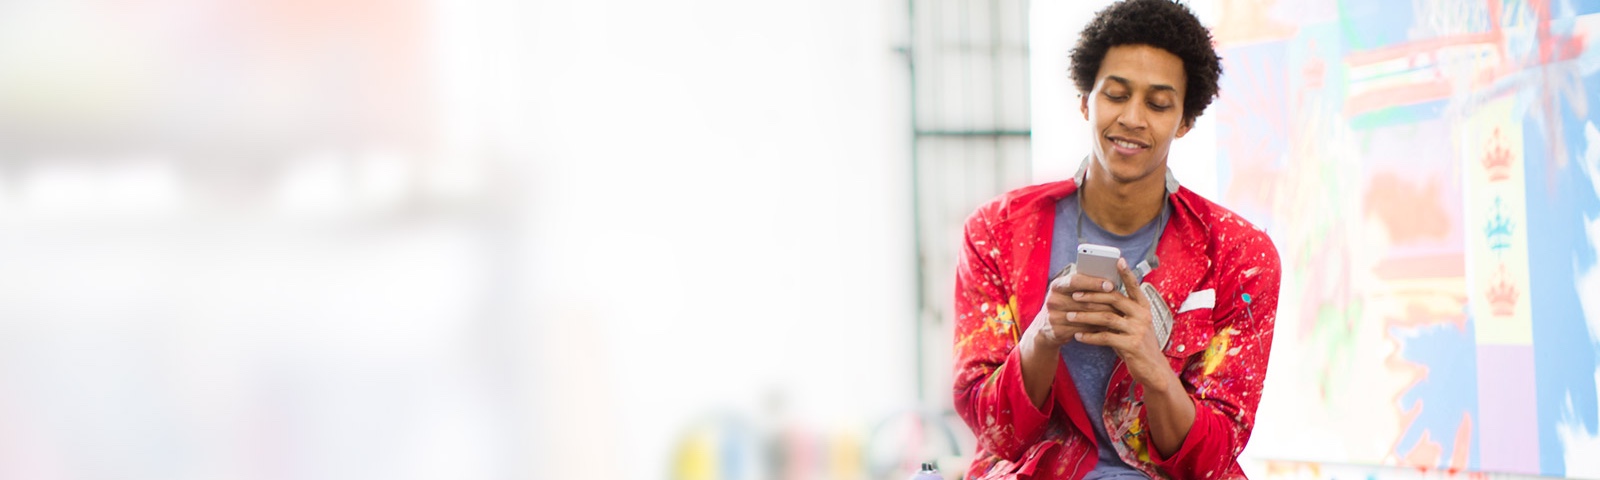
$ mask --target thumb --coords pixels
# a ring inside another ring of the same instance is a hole
[[[1118,259],[1118,272],[1127,295],[1131,299],[1142,304],[1147,301],[1144,293],[1140,287],[1140,283],[1127,263],[1126,259]]]

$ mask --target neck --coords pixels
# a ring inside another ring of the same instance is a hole
[[[1133,183],[1121,183],[1112,179],[1109,173],[1091,166],[1085,184],[1081,186],[1082,194],[1080,207],[1093,222],[1110,232],[1120,235],[1129,235],[1151,222],[1160,214],[1166,192],[1165,183],[1166,173],[1163,169]]]

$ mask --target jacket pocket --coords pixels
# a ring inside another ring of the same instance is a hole
[[[1171,338],[1163,352],[1174,362],[1174,368],[1182,365],[1183,361],[1193,356],[1204,352],[1215,332],[1215,326],[1212,316],[1213,308],[1203,308],[1188,311],[1174,315],[1174,324],[1172,329]]]

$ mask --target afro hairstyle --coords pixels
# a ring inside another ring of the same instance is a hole
[[[1072,79],[1081,95],[1092,91],[1101,64],[1110,48],[1122,45],[1148,45],[1170,52],[1182,61],[1186,76],[1185,97],[1183,101],[1184,123],[1191,124],[1218,95],[1221,60],[1214,49],[1211,34],[1187,7],[1172,0],[1123,0],[1100,10],[1082,31],[1070,55]]]

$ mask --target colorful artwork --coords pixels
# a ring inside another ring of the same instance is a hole
[[[1282,255],[1285,274],[1273,358],[1251,452],[1254,456],[1331,463],[1417,467],[1459,472],[1494,472],[1600,478],[1600,412],[1595,387],[1600,375],[1600,132],[1600,112],[1587,108],[1600,89],[1600,1],[1300,1],[1238,0],[1217,2],[1216,34],[1225,68],[1221,97],[1207,114],[1218,118],[1219,200],[1270,231]]]

